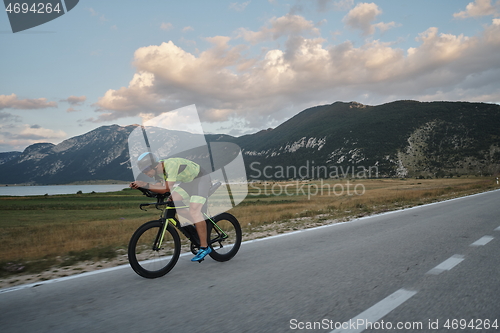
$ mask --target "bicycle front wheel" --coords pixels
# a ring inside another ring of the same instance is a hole
[[[128,254],[129,263],[134,271],[139,275],[146,278],[155,278],[160,277],[168,273],[175,265],[179,257],[181,248],[180,239],[178,233],[172,225],[168,224],[161,242],[163,225],[162,221],[157,220],[148,222],[139,227],[133,235],[129,243]]]
[[[212,218],[212,220],[207,220],[209,240],[209,245],[213,251],[208,255],[215,260],[222,262],[227,261],[236,255],[240,247],[242,239],[242,233],[240,225],[237,219],[232,215],[228,213],[222,213]]]

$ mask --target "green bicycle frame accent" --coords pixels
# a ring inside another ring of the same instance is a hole
[[[163,243],[164,237],[168,224],[171,223],[174,227],[178,228],[179,221],[175,217],[175,209],[185,209],[190,207],[188,206],[183,206],[177,207],[171,206],[167,206],[162,209],[162,218],[165,222],[161,231],[159,235],[159,239],[157,238],[155,250],[159,250],[162,243]],[[205,219],[210,221],[215,228],[222,234],[222,239],[228,238],[228,236],[213,220],[210,216],[203,212]],[[171,211],[170,212],[167,210],[174,210],[173,212]]]
[[[168,223],[172,223],[176,228],[178,223],[175,217],[175,213],[176,207],[166,206],[166,207],[162,209],[162,217],[165,221],[165,222],[156,243],[155,250],[159,250],[162,243],[163,243],[164,237],[168,224]],[[168,209],[174,210],[173,213],[169,214]],[[181,207],[177,207],[180,208],[188,208],[188,206],[183,206]],[[173,216],[168,216],[168,215],[172,215]]]
[[[213,227],[214,225],[216,229],[223,234],[223,239],[229,238],[228,237],[228,236],[217,224],[213,222],[212,217],[209,216],[205,213],[203,213],[206,219],[206,220],[210,220],[211,223],[212,221]]]

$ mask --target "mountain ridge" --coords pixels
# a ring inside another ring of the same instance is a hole
[[[464,102],[437,102],[396,101],[373,106],[353,102],[341,102],[311,107],[300,112],[277,127],[238,137],[221,134],[206,134],[206,141],[227,141],[235,143],[241,147],[249,179],[290,179],[289,174],[263,173],[263,169],[295,168],[317,166],[330,170],[351,168],[376,170],[377,177],[434,177],[497,174],[500,170],[500,106],[496,104]],[[59,144],[39,143],[29,146],[22,152],[0,153],[0,184],[26,183],[31,184],[59,184],[81,181],[110,179],[128,181],[133,179],[128,155],[127,142],[128,135],[139,125],[118,126],[110,125],[97,128],[87,133],[67,139]],[[336,176],[332,172],[325,176]]]
[[[495,104],[460,102],[434,102],[396,101],[376,106],[369,106],[354,102],[348,103],[339,102],[307,109],[262,136],[260,140],[237,141],[255,161],[276,167],[280,163],[288,165],[298,163],[293,155],[300,151],[301,158],[326,164],[346,167],[350,165],[377,166],[381,176],[411,177],[415,176],[436,177],[453,174],[490,174],[498,172],[500,142],[497,134],[500,127],[500,106]],[[421,135],[430,126],[426,138]],[[291,140],[293,130],[296,141]]]

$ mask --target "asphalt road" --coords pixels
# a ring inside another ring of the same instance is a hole
[[[500,257],[500,190],[468,197],[294,233],[245,243],[235,258],[223,264],[209,259],[200,264],[190,262],[190,256],[182,256],[174,269],[164,277],[152,280],[141,278],[127,266],[102,273],[82,275],[76,278],[9,290],[0,290],[0,332],[279,332],[362,332],[468,332],[500,332]]]

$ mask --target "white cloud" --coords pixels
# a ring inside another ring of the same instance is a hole
[[[184,32],[193,31],[194,29],[194,28],[190,26],[187,26],[183,28],[182,31]]]
[[[4,112],[0,112],[0,124],[4,124],[8,122],[13,122],[11,121],[17,122],[21,121],[22,118],[18,116],[14,115],[10,113]]]
[[[331,10],[338,11],[344,11],[348,10],[354,6],[354,0],[313,0],[315,1],[309,0],[295,0],[295,4],[291,6],[289,14],[297,14],[302,12],[307,11],[307,9],[311,4],[315,7],[317,12],[327,12]]]
[[[23,149],[27,146],[37,143],[44,143],[46,142],[57,143],[66,138],[67,138],[67,134],[61,130],[55,130],[44,128],[38,125],[32,125],[24,124],[21,126],[15,126],[9,125],[8,127],[0,125],[0,147],[6,151],[18,151]]]
[[[395,27],[399,25],[394,22],[384,23],[385,22],[380,22],[373,25],[373,28],[376,28],[380,30],[380,32],[384,32],[394,27]]]
[[[240,12],[245,10],[245,8],[249,5],[251,1],[246,1],[248,2],[238,3],[230,3],[229,8],[236,11]]]
[[[19,99],[15,93],[10,95],[0,95],[0,110],[8,108],[17,109],[41,109],[46,108],[57,107],[57,102],[48,102],[46,98],[30,99]]]
[[[100,22],[105,22],[107,21],[106,17],[102,14],[98,12],[92,8],[89,8],[89,13],[90,11],[91,16],[99,16],[99,18]]]
[[[98,121],[113,120],[118,118],[116,113],[111,112],[105,112],[105,110],[120,110],[120,117],[125,116],[133,116],[137,114],[137,110],[146,109],[158,110],[157,104],[161,104],[161,97],[154,93],[152,89],[155,76],[152,72],[140,72],[135,74],[129,84],[128,88],[123,87],[118,90],[111,89],[93,105],[98,107],[101,114],[98,119],[89,119],[89,121]],[[133,104],[129,103],[133,100]]]
[[[347,10],[351,8],[354,4],[354,0],[341,0],[337,1],[333,1],[333,6],[334,10],[342,11],[343,10]],[[322,0],[318,0],[319,3]]]
[[[22,139],[35,140],[39,142],[47,142],[42,140],[55,139],[61,139],[66,137],[68,135],[64,131],[60,130],[55,130],[44,128],[38,125],[29,125],[25,124],[21,130],[13,136],[17,139]]]
[[[163,30],[167,31],[172,29],[173,27],[174,26],[170,23],[166,23],[164,22],[160,25],[160,29]]]
[[[474,17],[487,16],[492,15],[496,17],[500,16],[500,1],[497,0],[495,4],[492,5],[492,0],[476,0],[473,2],[469,3],[466,7],[465,11],[462,11],[454,14],[453,16],[457,18],[463,18]]]
[[[347,101],[356,100],[367,104],[374,99],[377,103],[399,99],[424,99],[430,96],[438,96],[452,100],[462,99],[495,98],[499,102],[500,70],[500,19],[495,19],[477,36],[445,34],[433,27],[421,33],[416,39],[418,46],[405,50],[377,40],[366,40],[365,44],[357,47],[350,41],[329,45],[321,38],[319,29],[310,22],[299,16],[288,15],[273,19],[257,32],[239,30],[235,39],[225,36],[206,38],[212,46],[197,55],[189,52],[171,42],[139,48],[134,55],[134,64],[137,71],[127,87],[108,90],[96,104],[100,109],[101,114],[94,122],[141,114],[149,116],[195,103],[205,121],[221,122],[232,119],[245,120],[248,127],[262,128],[321,101],[330,102],[341,100]],[[283,48],[264,48],[261,54],[249,55],[249,46],[237,43],[247,41],[251,43],[273,40],[282,37],[287,38]]]
[[[60,101],[62,102],[66,102],[70,104],[71,105],[82,105],[86,100],[86,96],[73,96],[73,95],[69,97],[66,99]]]
[[[307,20],[303,17],[299,15],[293,15],[289,14],[278,18],[274,17],[269,21],[269,25],[262,27],[258,32],[251,31],[241,27],[238,31],[238,36],[253,44],[269,40],[276,40],[282,36],[299,35],[304,33],[314,35],[319,35],[319,29],[315,26],[313,22]]]
[[[377,27],[383,32],[391,28],[396,26],[396,23],[394,22],[387,23],[381,22],[374,24],[373,23],[378,15],[383,13],[375,3],[359,3],[356,7],[349,11],[349,13],[344,17],[343,21],[346,25],[348,27],[352,29],[361,30],[365,36],[374,34]]]

